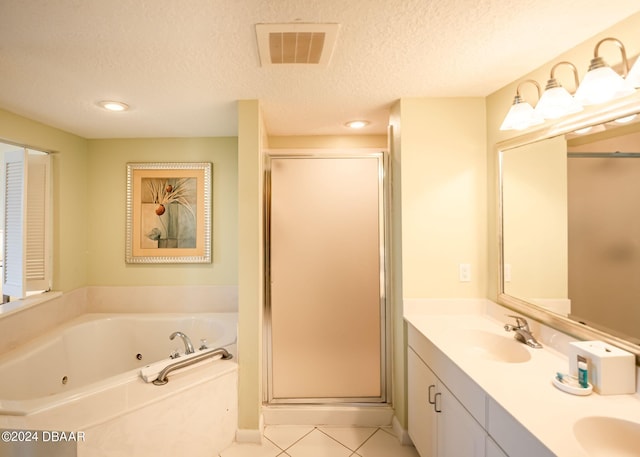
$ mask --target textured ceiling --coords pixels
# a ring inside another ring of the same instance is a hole
[[[319,135],[347,133],[343,125],[347,120],[365,118],[372,122],[366,133],[386,133],[389,105],[402,97],[457,96],[485,96],[640,9],[639,0],[183,0],[0,0],[0,108],[89,138],[205,136],[232,136],[237,134],[237,99],[260,99],[268,132],[273,135]],[[295,21],[340,23],[340,29],[334,55],[328,68],[282,66],[260,67],[254,24]],[[94,104],[103,99],[117,99],[132,105],[127,113],[109,114]]]

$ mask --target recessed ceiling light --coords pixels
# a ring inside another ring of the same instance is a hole
[[[353,129],[359,129],[364,127],[368,125],[369,123],[368,121],[362,120],[353,120],[355,121],[350,121],[345,124],[345,126],[346,126]]]
[[[106,100],[108,101],[99,101],[97,104],[101,107],[109,111],[118,112],[125,111],[129,109],[128,105],[122,102],[114,101],[110,101]]]

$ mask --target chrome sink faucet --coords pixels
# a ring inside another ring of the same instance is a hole
[[[185,334],[179,331],[176,331],[170,335],[170,340],[172,340],[177,336],[181,338],[182,339],[185,346],[185,354],[190,354],[195,352],[193,345],[189,337]]]
[[[516,320],[516,325],[508,324],[504,326],[505,331],[515,331],[514,338],[517,340],[533,348],[542,348],[542,346],[535,338],[530,331],[528,323],[526,319],[519,316],[509,315]]]

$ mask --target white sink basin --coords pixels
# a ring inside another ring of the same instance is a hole
[[[574,434],[580,444],[589,455],[593,457],[631,457],[640,455],[640,423],[637,423],[617,418],[598,416],[591,416],[578,420],[574,425]]]
[[[522,363],[530,360],[531,355],[528,349],[524,344],[517,341],[511,336],[504,336],[481,330],[465,330],[460,332],[458,342],[464,345],[466,352],[473,356],[493,361],[505,363]]]

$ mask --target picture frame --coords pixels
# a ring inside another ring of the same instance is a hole
[[[212,163],[127,163],[126,244],[125,263],[150,263],[154,264],[175,263],[211,263]]]

